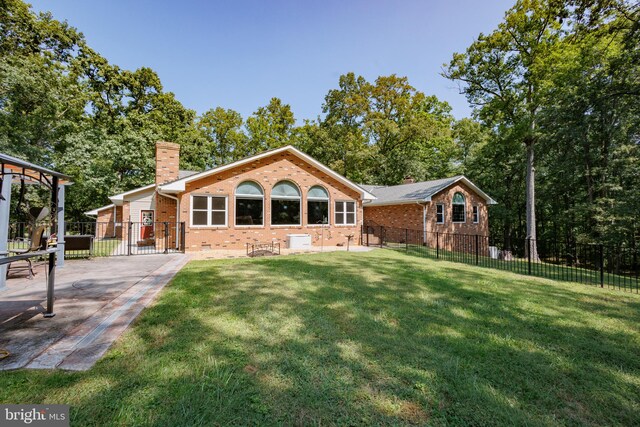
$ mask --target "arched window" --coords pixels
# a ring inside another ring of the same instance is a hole
[[[298,187],[293,183],[289,181],[281,181],[274,186],[271,192],[271,225],[301,225],[301,196]]]
[[[456,223],[463,223],[466,221],[465,200],[464,195],[459,192],[456,192],[453,197],[452,202],[452,221]]]
[[[326,189],[321,186],[312,186],[307,193],[307,225],[328,224],[329,212],[329,195]]]
[[[238,185],[235,192],[235,224],[240,226],[245,225],[263,225],[264,199],[264,194],[262,188],[257,183],[250,181],[245,181]]]

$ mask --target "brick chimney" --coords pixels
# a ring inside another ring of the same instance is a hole
[[[180,148],[179,144],[162,141],[158,141],[156,144],[156,170],[155,179],[156,185],[160,185],[178,179],[179,175],[179,154]]]
[[[415,179],[411,176],[405,176],[404,179],[403,184],[408,184],[415,183]]]

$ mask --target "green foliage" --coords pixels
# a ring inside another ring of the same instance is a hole
[[[490,135],[488,141],[461,155],[465,173],[500,202],[490,213],[492,234],[505,239],[515,236],[521,238],[528,234],[524,224],[526,201],[522,196],[525,192],[527,173],[536,170],[537,200],[529,199],[529,205],[536,204],[538,213],[535,223],[542,239],[598,242],[635,246],[640,236],[636,213],[640,211],[637,197],[638,143],[640,136],[639,104],[640,88],[639,9],[637,5],[615,0],[556,2],[555,1],[518,1],[495,31],[487,36],[481,34],[464,54],[455,54],[445,73],[447,77],[460,81],[477,117]],[[517,142],[522,143],[528,152],[536,152],[536,162],[529,162]]]
[[[246,122],[247,136],[247,141],[243,155],[251,155],[290,144],[295,123],[294,116],[289,105],[284,103],[278,98],[272,98],[267,106],[261,107],[248,118]]]
[[[520,0],[505,15],[503,22],[488,35],[480,34],[464,53],[453,55],[444,75],[459,82],[474,109],[474,119],[453,120],[448,104],[413,88],[405,76],[389,75],[370,81],[353,73],[345,73],[325,96],[320,117],[297,124],[290,106],[276,97],[245,119],[232,110],[217,106],[199,116],[163,89],[159,76],[152,69],[122,70],[89,47],[81,33],[47,13],[35,15],[27,4],[17,0],[0,0],[0,150],[68,173],[76,183],[68,190],[69,219],[84,219],[82,212],[110,202],[107,196],[152,182],[154,145],[158,139],[181,144],[181,168],[197,170],[218,166],[262,151],[292,144],[355,182],[398,185],[406,175],[424,181],[463,172],[500,203],[490,210],[491,233],[500,239],[522,238],[531,233],[527,228],[527,208],[536,207],[535,223],[541,239],[592,241],[637,246],[640,238],[638,185],[640,125],[640,7],[624,0]],[[537,201],[531,197],[535,182]],[[35,204],[35,192],[28,199]]]

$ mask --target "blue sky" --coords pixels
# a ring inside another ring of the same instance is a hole
[[[51,11],[56,19],[65,20],[82,31],[92,47],[113,63],[129,70],[147,65],[158,73],[166,91],[172,91],[183,104],[199,113],[218,106],[235,109],[245,118],[275,96],[290,104],[298,121],[319,116],[324,97],[329,90],[337,86],[339,75],[352,71],[372,81],[379,75],[395,74],[408,77],[411,84],[427,94],[433,94],[450,103],[457,118],[471,114],[466,99],[458,93],[457,86],[439,75],[443,63],[448,62],[454,52],[464,50],[480,32],[491,32],[515,0],[366,1],[302,0],[225,1],[122,1],[32,0],[35,11]]]

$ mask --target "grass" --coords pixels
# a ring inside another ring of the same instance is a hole
[[[606,271],[601,275],[599,270],[542,261],[532,262],[529,269],[529,264],[527,258],[514,258],[508,261],[495,259],[481,255],[476,258],[474,252],[448,251],[443,249],[437,250],[431,247],[412,244],[407,245],[403,243],[389,243],[384,248],[403,252],[414,256],[458,262],[522,274],[555,280],[568,281],[603,287],[638,293],[640,289],[639,276],[635,276],[616,274]]]
[[[72,425],[405,425],[639,425],[640,417],[640,296],[440,261],[427,260],[392,251],[380,250],[368,253],[338,253],[250,259],[191,262],[183,270],[95,367],[88,372],[26,371],[3,372],[0,376],[0,403],[64,403],[72,405]]]

